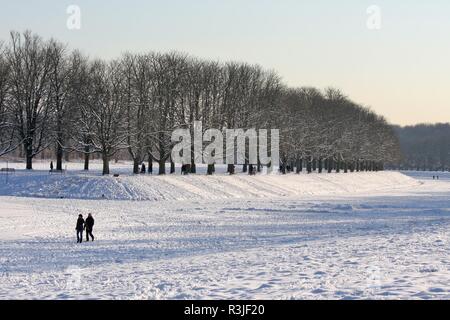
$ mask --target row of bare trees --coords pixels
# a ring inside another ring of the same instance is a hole
[[[111,61],[91,60],[77,51],[69,51],[66,46],[55,40],[46,41],[31,32],[19,33],[12,31],[10,41],[0,46],[0,156],[21,148],[26,159],[26,169],[32,169],[33,158],[45,149],[54,148],[57,170],[62,170],[63,155],[68,152],[83,153],[85,160],[85,170],[89,169],[90,154],[101,154],[104,174],[109,174],[109,161],[117,153],[126,149],[134,164],[133,172],[138,174],[140,164],[146,160],[150,169],[154,161],[159,162],[159,174],[166,173],[166,162],[171,162],[171,173],[175,169],[170,157],[172,147],[171,134],[175,128],[187,128],[193,130],[194,121],[202,121],[204,130],[210,128],[281,129],[281,172],[293,170],[300,172],[305,165],[309,173],[313,170],[379,170],[383,163],[398,158],[398,144],[391,127],[383,118],[349,100],[337,90],[328,89],[323,92],[312,88],[293,89],[286,87],[275,72],[264,70],[260,66],[234,62],[222,63],[197,59],[181,53],[124,54],[121,58]],[[188,171],[196,173],[194,152]],[[231,174],[235,170],[231,164],[228,169]],[[214,172],[213,165],[208,168],[208,173]]]
[[[393,129],[383,117],[377,115],[368,109],[356,104],[343,95],[339,90],[328,88],[323,93],[313,88],[303,88],[299,89],[286,89],[282,97],[282,103],[283,113],[278,124],[281,129],[282,143],[281,162],[291,170],[301,171],[304,165],[309,172],[317,170],[321,173],[324,168],[329,172],[333,170],[354,171],[367,170],[374,171],[383,169],[385,163],[389,163],[401,157],[398,140]],[[281,169],[284,173],[286,169],[283,165]]]

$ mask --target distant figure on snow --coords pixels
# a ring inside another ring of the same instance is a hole
[[[85,222],[86,236],[86,241],[89,242],[89,236],[91,237],[92,241],[94,241],[94,237],[92,233],[94,224],[94,219],[92,216],[90,212],[87,217]]]
[[[82,243],[83,233],[84,228],[85,226],[85,222],[82,215],[80,214],[78,217],[76,225],[77,239],[77,243]]]
[[[141,174],[145,174],[146,172],[146,168],[145,163],[142,163],[141,170]]]
[[[53,171],[54,168],[53,161],[51,161],[50,166],[50,171]]]

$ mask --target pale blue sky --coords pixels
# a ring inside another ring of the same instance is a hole
[[[124,51],[144,52],[150,50],[164,51],[175,49],[206,58],[243,61],[260,64],[266,68],[276,70],[290,86],[333,86],[341,89],[356,101],[368,105],[394,123],[407,124],[422,122],[450,122],[450,0],[371,1],[361,0],[193,0],[189,1],[171,0],[164,1],[134,0],[38,0],[0,0],[0,39],[7,40],[10,30],[31,30],[47,38],[52,36],[94,57],[114,58]],[[66,7],[74,3],[81,8],[82,28],[78,32],[66,29]],[[382,9],[382,29],[376,31],[368,29],[366,9],[375,4]]]

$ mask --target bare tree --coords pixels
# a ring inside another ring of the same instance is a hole
[[[7,106],[9,102],[7,99],[10,99],[9,91],[10,89],[10,67],[8,62],[6,59],[3,45],[0,41],[0,157],[11,152],[18,148],[20,145],[20,141],[16,139],[15,134],[15,127],[13,123],[13,118],[11,113]]]
[[[7,51],[6,56],[11,69],[11,99],[9,107],[14,117],[15,127],[23,145],[26,157],[26,169],[32,169],[32,161],[34,157],[47,147],[51,143],[48,139],[49,130],[48,130],[50,110],[48,101],[49,97],[50,55],[49,45],[38,36],[28,31],[22,35],[16,32],[11,32],[11,39],[10,46]]]
[[[90,155],[98,151],[92,148],[92,137],[95,131],[95,118],[91,116],[90,107],[93,100],[94,100],[90,77],[91,77],[88,59],[79,52],[75,51],[69,56],[70,64],[69,93],[66,99],[67,107],[70,112],[68,124],[69,128],[68,132],[69,136],[64,147],[68,151],[76,151],[84,154],[84,171],[89,170]]]
[[[54,40],[51,40],[49,45],[50,63],[50,75],[49,79],[50,83],[50,94],[49,105],[51,112],[52,124],[52,138],[55,142],[56,164],[56,170],[62,170],[62,164],[64,149],[67,143],[67,139],[69,138],[72,123],[71,120],[73,118],[75,105],[69,103],[70,90],[72,71],[70,61],[66,54],[66,49],[64,45]]]
[[[120,68],[118,62],[114,61],[109,64],[97,60],[93,62],[90,68],[90,85],[91,91],[89,95],[87,104],[83,113],[85,113],[87,118],[93,119],[93,130],[90,134],[90,139],[89,143],[92,151],[101,153],[103,162],[103,175],[108,175],[110,172],[109,161],[118,151],[127,147],[126,142],[127,136],[123,121],[124,99]]]
[[[122,78],[125,98],[125,107],[124,118],[127,135],[127,149],[133,161],[133,174],[139,174],[139,165],[144,161],[149,146],[147,136],[152,133],[147,129],[147,124],[152,121],[153,113],[148,111],[151,107],[151,85],[152,77],[150,55],[136,55],[126,54],[121,61]]]
[[[154,81],[152,81],[152,86],[153,104],[151,109],[154,117],[152,122],[151,129],[155,134],[152,135],[153,146],[155,151],[152,155],[159,163],[159,174],[165,174],[166,170],[166,162],[169,158],[173,144],[171,141],[171,133],[176,126],[176,122],[179,117],[175,117],[182,98],[182,83],[181,79],[186,71],[186,57],[185,55],[172,52],[167,54],[159,55],[154,55],[152,61],[152,71],[154,75]]]

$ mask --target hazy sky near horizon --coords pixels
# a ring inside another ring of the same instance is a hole
[[[126,0],[39,0],[0,0],[0,40],[8,40],[10,30],[22,31],[29,29],[45,38],[54,37],[93,57],[114,58],[126,51],[134,52],[179,50],[200,57],[225,61],[236,60],[259,64],[268,69],[275,69],[289,86],[315,86],[321,88],[332,86],[340,89],[356,102],[369,106],[393,123],[402,125],[429,122],[450,122],[450,1],[446,0],[370,0],[204,0],[180,1]],[[66,11],[69,5],[78,5],[81,10],[81,30],[70,30],[65,26],[69,15]],[[381,10],[381,30],[372,30],[367,27],[368,14],[365,10],[372,5],[377,5]]]

